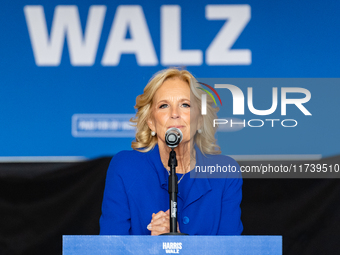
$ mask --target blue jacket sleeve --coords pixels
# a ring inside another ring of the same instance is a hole
[[[241,210],[240,205],[242,198],[242,186],[243,182],[242,177],[240,172],[236,175],[240,178],[227,178],[225,183],[225,187],[223,192],[222,205],[221,219],[219,229],[217,235],[240,235],[243,230],[243,226],[241,220]],[[239,166],[238,167],[238,171],[240,169],[239,165],[235,161],[235,165]]]
[[[103,199],[102,208],[102,214],[100,218],[100,235],[128,235],[131,226],[130,219],[130,211],[129,204],[126,191],[121,174],[120,175],[121,170],[125,171],[124,162],[124,158],[121,157],[121,153],[118,153],[111,161],[107,172],[106,181]]]

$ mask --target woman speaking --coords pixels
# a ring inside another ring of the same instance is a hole
[[[193,235],[240,235],[243,229],[240,206],[242,195],[242,179],[239,174],[236,178],[224,174],[225,178],[214,178],[213,174],[205,173],[206,178],[191,178],[196,170],[205,166],[233,166],[239,170],[239,166],[236,161],[229,157],[220,155],[221,151],[216,142],[215,135],[216,129],[212,124],[217,115],[218,108],[213,108],[210,100],[207,100],[207,115],[201,115],[201,98],[202,90],[198,89],[199,84],[192,82],[194,77],[188,71],[171,68],[159,72],[149,81],[142,94],[137,97],[135,106],[137,110],[136,117],[130,121],[135,123],[137,129],[135,141],[131,143],[133,150],[119,152],[113,158],[108,169],[102,207],[102,214],[100,220],[100,235],[158,235],[169,232],[169,207],[168,178],[170,171],[168,164],[170,148],[166,144],[165,137],[166,131],[171,128],[177,128],[183,133],[183,139],[175,149],[178,165],[176,169],[178,180],[178,190],[177,207],[178,231]]]

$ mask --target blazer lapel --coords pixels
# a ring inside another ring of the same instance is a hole
[[[192,185],[185,201],[183,209],[184,209],[191,204],[199,199],[206,194],[212,190],[208,176],[207,174],[205,179],[201,175],[200,178],[195,178],[197,173],[193,172],[191,173],[190,174],[190,178],[194,178]],[[196,165],[204,165],[208,164],[207,159],[201,152],[197,146],[198,145],[195,145],[196,155]],[[195,169],[191,170],[195,172]]]
[[[201,175],[200,178],[195,178],[195,173],[190,173],[190,178],[194,178],[192,185],[185,201],[183,209],[199,199],[211,190],[212,190],[208,176],[207,174],[206,177],[208,177],[203,179]],[[160,157],[159,148],[156,144],[152,150],[148,152],[148,160],[150,164],[153,168],[157,175],[159,180],[160,186],[168,192],[168,174],[161,161]],[[198,147],[195,144],[196,156],[196,164],[201,165],[208,164],[206,157],[202,154]],[[194,171],[196,170],[191,170]]]
[[[168,189],[168,174],[162,163],[160,156],[159,149],[158,145],[156,144],[154,148],[146,154],[148,154],[148,161],[155,171],[158,177],[159,181],[161,187],[167,191]]]

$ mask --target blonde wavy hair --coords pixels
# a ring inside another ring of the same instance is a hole
[[[190,88],[191,92],[191,95],[196,102],[200,113],[201,111],[201,96],[204,92],[200,89],[196,88],[201,86],[190,72],[186,70],[182,70],[175,68],[169,68],[157,72],[150,80],[144,89],[143,94],[137,96],[135,108],[137,111],[136,116],[130,120],[136,128],[136,134],[135,141],[132,142],[132,149],[142,152],[147,152],[154,148],[157,143],[157,137],[151,135],[151,131],[146,121],[150,118],[152,112],[153,99],[156,92],[167,79],[178,78],[186,82]],[[207,97],[207,114],[202,116],[202,120],[201,133],[196,133],[194,137],[194,142],[203,154],[220,154],[221,152],[220,148],[216,143],[215,135],[217,127],[212,127],[213,119],[217,119],[217,113],[220,109],[217,107],[212,107],[214,101],[209,97]]]

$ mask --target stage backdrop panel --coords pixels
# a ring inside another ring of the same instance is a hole
[[[18,0],[0,2],[0,29],[1,33],[0,50],[0,108],[1,114],[0,137],[0,157],[43,156],[73,156],[91,158],[114,154],[123,149],[129,149],[135,132],[128,121],[135,113],[135,100],[154,73],[169,66],[185,67],[197,77],[216,78],[230,77],[239,78],[274,77],[285,78],[314,78],[337,77],[340,65],[339,34],[340,18],[337,11],[340,7],[340,1],[250,1],[234,1],[230,4],[220,0],[210,2],[206,0],[192,1],[140,1],[93,1],[87,0],[61,1],[51,0],[39,1]],[[219,131],[228,138],[228,144],[222,144],[223,153],[233,155],[304,154],[327,156],[339,154],[339,145],[331,141],[339,141],[339,100],[340,85],[324,86],[319,84],[311,90],[311,98],[305,107],[313,110],[307,126],[292,129],[284,128],[274,137],[260,129],[244,129],[232,132]],[[270,91],[263,94],[263,99],[270,104]],[[261,85],[255,85],[254,93],[261,89]],[[261,101],[261,97],[256,94],[257,100]],[[274,138],[276,146],[272,146]]]

